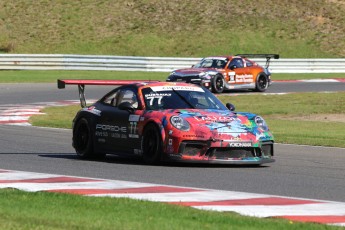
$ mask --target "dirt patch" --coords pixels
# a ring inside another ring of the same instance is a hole
[[[282,115],[278,115],[270,116],[271,118],[280,119],[293,120],[308,121],[312,121],[331,122],[344,122],[345,124],[345,114],[312,114],[308,115],[294,116]]]

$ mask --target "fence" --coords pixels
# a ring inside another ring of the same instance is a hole
[[[124,56],[109,56],[87,55],[75,55],[53,54],[0,54],[0,70],[101,70],[142,71],[169,72],[178,69],[190,67],[202,58],[185,58],[163,57],[146,57]],[[272,73],[345,73],[345,59],[271,59],[270,69]],[[251,59],[264,66],[266,61],[265,59]]]

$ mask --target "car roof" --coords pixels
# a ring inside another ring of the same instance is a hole
[[[241,58],[243,57],[232,55],[224,55],[222,56],[212,56],[202,58],[204,59],[230,59],[237,58]]]
[[[151,82],[147,81],[149,82],[144,82],[136,83],[135,85],[139,88],[146,88],[156,86],[183,86],[190,87],[203,88],[200,86],[195,84],[180,82]]]

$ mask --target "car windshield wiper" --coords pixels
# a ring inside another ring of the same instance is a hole
[[[173,88],[172,87],[172,91],[177,94],[180,98],[181,99],[186,103],[193,109],[195,109],[195,107],[184,97],[180,94]]]

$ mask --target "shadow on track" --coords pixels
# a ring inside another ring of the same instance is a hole
[[[262,165],[253,165],[247,164],[239,165],[221,164],[201,163],[179,162],[161,162],[156,165],[149,165],[144,163],[140,158],[134,157],[126,157],[114,155],[106,155],[105,159],[97,160],[94,159],[90,160],[79,159],[75,153],[64,153],[58,154],[38,154],[38,156],[42,157],[57,158],[61,158],[81,161],[100,162],[113,164],[134,165],[146,165],[152,167],[160,167],[183,168],[259,168],[265,168],[270,166]]]

